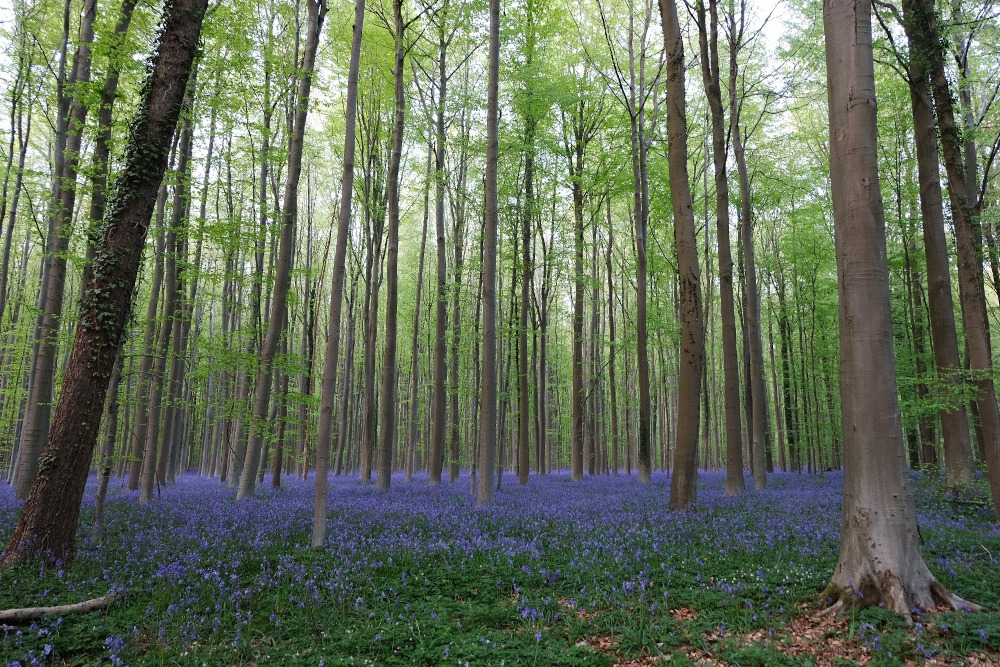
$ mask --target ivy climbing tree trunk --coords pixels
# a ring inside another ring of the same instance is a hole
[[[52,426],[40,459],[39,470],[15,529],[0,559],[0,569],[23,560],[36,559],[51,563],[72,561],[76,551],[75,539],[80,506],[98,433],[106,393],[119,346],[130,311],[143,246],[156,197],[166,166],[170,141],[178,119],[208,0],[176,0],[167,6],[163,29],[135,118],[126,151],[124,172],[118,179],[107,217],[106,232],[95,261],[94,278],[81,306],[80,319]]]

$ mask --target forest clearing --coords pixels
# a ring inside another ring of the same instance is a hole
[[[55,605],[122,591],[108,612],[46,619],[0,639],[5,664],[272,665],[646,665],[650,664],[817,665],[998,664],[1000,657],[1000,579],[997,575],[1000,535],[988,507],[951,503],[919,474],[915,481],[922,550],[933,572],[955,592],[995,611],[921,613],[910,628],[899,615],[875,607],[824,621],[809,618],[837,560],[842,475],[775,474],[767,490],[727,498],[723,474],[705,474],[699,481],[700,512],[688,516],[665,509],[669,479],[660,473],[640,487],[633,476],[594,477],[576,485],[565,471],[519,486],[509,472],[493,506],[476,507],[466,474],[453,485],[428,486],[424,477],[384,495],[354,479],[337,478],[330,486],[329,542],[319,551],[308,547],[312,516],[312,480],[286,479],[284,488],[263,492],[248,502],[235,502],[232,491],[206,478],[186,474],[144,508],[135,492],[113,487],[101,544],[83,543],[73,568],[42,573],[29,565],[0,574],[0,607]],[[6,537],[15,512],[9,487],[0,488],[0,537]],[[95,482],[90,481],[80,530],[89,531]]]

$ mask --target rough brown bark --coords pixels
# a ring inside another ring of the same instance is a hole
[[[72,560],[75,554],[75,537],[82,496],[100,422],[100,415],[116,354],[132,304],[132,297],[147,229],[167,160],[170,140],[176,125],[208,0],[174,0],[164,20],[165,24],[132,130],[126,154],[125,166],[110,204],[103,244],[95,260],[94,280],[81,306],[80,321],[49,436],[41,456],[39,471],[9,542],[0,559],[0,567],[8,567],[21,560],[36,558],[52,563]]]

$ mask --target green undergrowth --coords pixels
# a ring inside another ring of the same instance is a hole
[[[839,477],[778,477],[776,489],[735,500],[711,496],[714,480],[703,481],[702,511],[688,517],[667,512],[664,485],[640,488],[629,480],[571,487],[551,480],[492,510],[478,510],[459,490],[417,490],[378,496],[353,483],[331,502],[330,542],[324,549],[308,549],[309,487],[301,484],[239,504],[220,490],[200,501],[201,517],[185,520],[190,506],[162,504],[140,509],[129,497],[112,502],[103,544],[84,547],[75,563],[64,570],[25,566],[0,574],[0,607],[67,604],[122,589],[125,595],[107,611],[52,619],[6,631],[0,638],[0,665],[515,665],[609,665],[656,656],[661,664],[696,664],[709,658],[733,665],[806,665],[830,655],[841,664],[904,665],[940,658],[960,664],[971,655],[1000,653],[1000,570],[992,555],[1000,552],[1000,537],[989,513],[955,510],[917,483],[925,558],[936,576],[957,594],[987,607],[985,614],[917,612],[912,623],[879,607],[853,611],[811,640],[794,636],[796,624],[817,609],[812,604],[836,565]],[[1,538],[9,534],[15,513],[0,514]],[[795,488],[809,485],[804,496],[788,497]],[[183,490],[195,496],[202,486]]]

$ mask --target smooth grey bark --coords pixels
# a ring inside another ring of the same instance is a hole
[[[386,261],[386,307],[380,406],[380,429],[376,466],[376,490],[388,491],[391,483],[393,448],[396,439],[398,380],[397,356],[398,306],[398,267],[400,210],[399,199],[399,178],[405,122],[405,97],[404,64],[406,52],[404,41],[406,25],[403,19],[403,0],[394,0],[394,26],[395,56],[394,79],[395,108],[389,168],[386,181],[388,230]],[[440,210],[443,210],[443,196]]]
[[[700,390],[703,372],[705,347],[699,263],[687,163],[687,138],[683,42],[674,0],[659,0],[666,52],[668,157],[678,274],[679,306],[681,322],[680,370],[678,380],[678,394],[676,444],[669,507],[675,510],[692,510],[696,507],[697,489],[697,461],[700,415]],[[643,373],[641,357],[639,372],[641,386]],[[640,476],[642,463],[640,456]]]
[[[332,437],[333,405],[336,395],[337,368],[348,237],[350,225],[354,177],[355,134],[358,92],[358,78],[365,7],[365,0],[356,0],[352,42],[348,76],[345,118],[345,133],[340,205],[338,215],[337,237],[334,255],[329,321],[329,330],[325,353],[316,450],[316,481],[314,511],[311,546],[315,548],[325,543],[328,490],[329,451]],[[341,421],[346,420],[346,414],[341,413]]]
[[[287,296],[290,288],[298,205],[298,190],[301,171],[303,141],[308,112],[313,73],[322,26],[327,10],[326,0],[307,0],[308,24],[295,103],[294,119],[289,139],[287,174],[282,204],[277,263],[267,331],[261,349],[254,386],[254,403],[250,423],[250,436],[236,499],[254,495],[257,472],[260,463],[272,386],[273,364],[285,327]]]
[[[481,505],[491,504],[495,498],[494,477],[497,441],[497,307],[496,289],[497,269],[497,235],[499,220],[498,176],[498,98],[500,23],[499,0],[489,0],[489,27],[486,156],[484,194],[484,238],[482,305],[482,353],[481,386],[482,393],[479,426],[479,471],[477,503]]]
[[[61,76],[58,82],[58,110],[55,160],[49,216],[48,253],[44,286],[41,292],[41,323],[30,391],[21,437],[15,495],[19,499],[26,499],[38,468],[42,446],[47,438],[51,413],[58,348],[58,334],[63,308],[66,274],[66,252],[68,248],[76,201],[76,183],[85,123],[90,108],[83,88],[90,81],[91,63],[91,45],[94,39],[94,23],[96,15],[96,0],[86,0],[82,10],[79,36],[70,77],[65,83],[70,89],[67,95]],[[70,1],[66,0],[64,20],[68,20]]]
[[[871,29],[871,3],[867,0],[828,0],[824,2],[831,161],[831,176],[838,272],[841,393],[845,472],[839,564],[824,595],[832,601],[827,613],[854,606],[882,605],[908,617],[914,608],[933,609],[940,603],[957,608],[968,604],[949,593],[931,574],[921,556],[914,505],[905,464],[905,451],[897,396],[884,216],[878,170],[875,87]]]
[[[733,264],[729,230],[730,224],[729,212],[730,204],[727,168],[728,146],[721,87],[718,47],[718,0],[709,0],[710,17],[707,21],[704,2],[698,1],[697,10],[702,76],[711,115],[712,136],[711,140],[716,194],[716,220],[722,329],[726,449],[727,495],[737,495],[745,490],[739,405],[739,382],[733,276]]]

